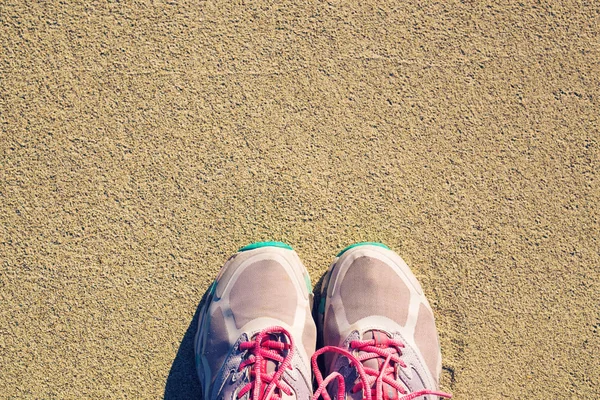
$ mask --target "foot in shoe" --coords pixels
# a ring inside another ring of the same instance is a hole
[[[329,395],[322,388],[332,381],[331,389],[339,400],[348,399],[357,400],[373,398],[379,400],[450,397],[450,395],[438,391],[441,368],[441,353],[432,310],[417,279],[400,256],[382,244],[367,243],[352,246],[338,255],[329,269],[323,282],[318,321],[324,347],[313,356],[315,369],[317,356],[325,353],[325,366],[328,377],[324,380],[318,368],[314,371],[319,385],[316,395],[322,394],[325,399],[329,400]]]
[[[312,396],[312,381],[309,361],[315,350],[316,342],[316,327],[311,314],[312,290],[308,273],[295,252],[287,245],[277,242],[254,243],[241,249],[226,262],[211,288],[199,317],[199,326],[195,340],[196,367],[202,388],[204,400],[235,400],[239,399],[266,400],[290,399],[307,400]]]

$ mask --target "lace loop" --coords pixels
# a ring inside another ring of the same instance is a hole
[[[331,400],[331,398],[325,389],[334,378],[330,378],[333,374],[338,381],[338,387],[337,400],[345,400],[345,383],[342,375],[337,372],[333,372],[324,379],[319,369],[317,360],[320,355],[328,352],[332,352],[340,354],[344,356],[349,360],[350,364],[355,366],[361,380],[366,381],[367,377],[363,367],[359,360],[353,356],[350,352],[342,348],[333,346],[325,346],[315,352],[311,358],[312,369],[318,385],[318,389],[313,395],[312,400],[317,400],[321,395],[324,400]],[[366,391],[366,400],[372,400],[370,391]],[[339,383],[341,380],[342,384]]]
[[[405,345],[399,340],[387,338],[387,335],[375,335],[373,340],[355,340],[350,343],[351,349],[356,350],[360,352],[357,359],[362,362],[372,359],[384,359],[383,366],[378,370],[363,366],[368,377],[366,382],[359,381],[353,388],[354,392],[363,389],[371,388],[375,383],[375,390],[373,392],[378,400],[383,398],[383,382],[397,390],[401,394],[406,394],[406,390],[402,384],[396,380],[396,366],[390,366],[392,362],[402,368],[406,368],[406,364],[400,359],[401,349]]]

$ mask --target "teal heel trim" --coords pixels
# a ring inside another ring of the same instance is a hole
[[[389,247],[381,243],[377,242],[360,242],[351,245],[345,248],[340,252],[338,253],[336,257],[340,257],[341,256],[347,251],[351,249],[356,247],[368,245],[372,246],[376,246],[384,248],[390,251]]]
[[[264,247],[275,247],[293,250],[293,248],[287,244],[282,242],[272,241],[267,241],[263,242],[258,242],[250,244],[239,249],[238,252],[242,252],[256,249]]]
[[[326,302],[326,298],[324,297],[322,297],[319,304],[318,311],[319,314],[324,314],[325,310]]]
[[[305,284],[310,295],[311,293],[312,295],[313,291],[312,284],[308,275],[304,275]]]

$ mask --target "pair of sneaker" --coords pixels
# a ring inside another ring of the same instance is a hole
[[[324,278],[315,324],[312,312],[313,296],[310,277],[297,254],[290,246],[279,242],[262,242],[243,247],[226,262],[210,289],[199,317],[199,326],[195,341],[196,367],[202,388],[204,400],[305,400],[318,398],[344,400],[436,399],[451,396],[438,391],[441,368],[441,353],[432,310],[416,278],[399,255],[380,243],[359,243],[346,248],[335,259]],[[313,375],[316,381],[316,391],[313,391]],[[317,339],[322,347],[316,351]]]

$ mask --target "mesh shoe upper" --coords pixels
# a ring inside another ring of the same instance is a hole
[[[365,245],[350,249],[333,262],[324,281],[320,316],[324,345],[342,348],[353,354],[360,362],[367,375],[368,390],[376,394],[376,378],[380,378],[379,395],[384,399],[396,399],[407,393],[430,390],[437,391],[441,369],[441,354],[432,311],[417,280],[403,260],[391,250],[377,246]],[[335,353],[325,353],[325,363],[328,373],[336,371],[344,375],[347,397],[361,400],[365,394],[356,370],[351,366],[348,358]],[[435,396],[426,396],[431,400]]]
[[[196,365],[205,400],[228,399],[247,399],[265,394],[258,392],[254,383],[257,379],[256,371],[262,371],[257,380],[267,382],[260,390],[270,387],[275,398],[309,399],[312,393],[309,359],[315,351],[316,329],[311,313],[312,295],[308,274],[294,250],[275,247],[262,247],[236,253],[224,265],[212,288],[200,314],[199,326],[195,343]],[[272,327],[281,327],[266,334],[264,330]],[[279,373],[279,369],[284,362],[290,365]],[[269,386],[274,377],[278,381]],[[294,342],[293,349],[288,345]]]

